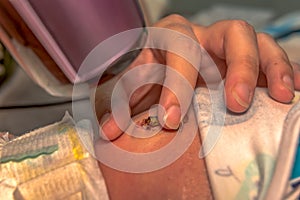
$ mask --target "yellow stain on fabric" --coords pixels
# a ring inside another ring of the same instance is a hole
[[[76,130],[72,128],[68,132],[68,137],[72,145],[72,151],[73,155],[76,160],[80,160],[84,158],[85,156],[84,157],[85,152],[83,147],[78,136],[77,135]]]

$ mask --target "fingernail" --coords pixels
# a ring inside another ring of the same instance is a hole
[[[283,76],[282,80],[283,80],[285,87],[292,93],[294,93],[294,85],[293,87],[294,84],[290,76],[286,75],[284,76]]]
[[[166,113],[163,119],[165,124],[168,128],[173,129],[175,130],[179,128],[181,116],[181,111],[179,106],[175,105],[173,105],[167,109]]]
[[[237,102],[237,103],[246,108],[248,108],[251,102],[251,92],[248,86],[249,85],[247,85],[243,83],[238,83],[234,88],[232,91],[232,94],[234,98]]]

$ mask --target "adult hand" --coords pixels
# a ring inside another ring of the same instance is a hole
[[[271,36],[263,33],[256,33],[252,26],[244,21],[238,20],[220,21],[207,27],[197,25],[190,22],[184,18],[178,15],[170,15],[154,25],[157,28],[165,28],[182,34],[200,44],[209,54],[218,67],[221,77],[225,79],[225,98],[228,110],[239,113],[246,111],[251,103],[256,85],[263,85],[267,86],[271,97],[280,102],[287,103],[293,99],[295,88],[300,90],[300,73],[294,73],[293,66],[299,70],[299,66],[295,64],[292,66],[286,54],[283,50],[274,40]],[[173,90],[156,84],[146,85],[136,90],[131,97],[129,103],[132,115],[140,112],[148,108],[153,104],[158,102],[164,110],[158,113],[160,122],[163,123],[164,128],[171,129],[177,129],[186,111],[181,109],[179,102],[178,96],[187,95],[187,102],[191,102],[191,95],[185,91],[181,91],[182,94],[174,94]],[[149,63],[158,63],[166,65],[173,69],[184,77],[193,89],[197,83],[203,82],[203,77],[198,77],[197,68],[191,63],[184,58],[171,52],[163,50],[149,48],[145,48],[128,68],[125,72],[114,78],[115,82],[127,71],[141,65]],[[116,122],[114,116],[107,114],[103,117],[104,113],[108,111],[107,108],[103,108],[102,96],[104,87],[100,86],[96,94],[96,111],[101,127],[101,132],[110,140],[115,139],[123,133],[123,131]],[[198,52],[191,42],[187,44],[185,39],[175,37],[170,39],[163,45],[170,46],[175,46],[178,48],[189,49],[191,54],[195,56]],[[172,81],[172,76],[169,69],[162,72],[151,72],[165,83],[167,80]],[[127,80],[133,82],[135,79],[146,78],[150,77],[145,75],[140,77],[131,77],[133,80]],[[203,59],[199,54],[199,60]],[[177,80],[173,80],[176,86]],[[125,119],[124,124],[129,123]]]

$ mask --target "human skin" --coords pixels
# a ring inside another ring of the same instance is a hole
[[[200,158],[198,157],[201,146],[201,140],[199,137],[199,130],[198,130],[192,143],[184,153],[178,159],[161,169],[146,173],[130,173],[115,169],[103,163],[99,162],[100,168],[104,177],[109,195],[112,200],[117,199],[124,199],[125,196],[128,199],[180,199],[187,199],[191,200],[196,199],[213,199],[213,197],[209,181],[205,162],[205,158]],[[164,129],[162,129],[159,133],[152,137],[142,139],[131,136],[125,132],[116,139],[111,141],[107,141],[120,148],[129,152],[140,153],[152,152],[160,149],[171,142],[177,134],[191,134],[184,129],[180,132]],[[136,123],[148,118],[147,111],[133,118]],[[266,85],[266,81],[263,77],[259,79],[259,85],[264,86]],[[295,65],[295,73],[298,73],[299,65]],[[294,84],[299,84],[299,79],[297,79]],[[112,157],[112,159],[118,159],[120,158]]]
[[[242,20],[230,20],[220,21],[208,26],[203,26],[192,23],[180,15],[173,14],[162,19],[151,27],[163,28],[178,32],[188,37],[203,46],[211,56],[218,67],[221,75],[225,80],[225,95],[227,107],[232,111],[238,113],[246,111],[251,103],[254,91],[256,86],[260,81],[259,77],[264,77],[266,81],[270,96],[279,102],[288,103],[293,99],[294,93],[294,89],[300,89],[299,81],[300,79],[300,73],[294,73],[292,66],[286,54],[283,50],[272,37],[264,33],[257,33],[251,25]],[[32,49],[41,59],[49,70],[63,83],[70,83],[65,76],[35,37],[12,6],[8,0],[4,0],[0,2],[0,28],[7,32],[9,36],[15,39],[21,44]],[[186,114],[181,112],[179,103],[176,98],[176,94],[165,88],[156,91],[155,96],[151,87],[144,88],[136,92],[135,97],[131,100],[130,105],[133,113],[143,111],[149,104],[153,103],[153,96],[157,97],[155,100],[159,99],[159,102],[166,112],[159,114],[160,118],[165,118],[165,128],[176,129],[180,123],[181,117],[179,116]],[[194,88],[198,79],[198,75],[193,67],[181,57],[170,52],[156,51],[149,49],[143,49],[137,59],[128,68],[128,70],[142,64],[149,63],[158,63],[165,64],[178,71]],[[112,116],[102,124],[104,132],[108,138],[112,140],[118,137],[123,131],[116,126],[115,120]],[[180,38],[175,38],[174,43],[177,41],[179,46],[187,46]],[[97,115],[100,120],[106,113],[97,112]],[[168,78],[168,72],[164,75]],[[101,106],[101,102],[97,106]]]
[[[131,199],[200,199],[213,199],[204,158],[201,159],[198,157],[201,146],[201,142],[198,130],[192,144],[189,147],[180,157],[179,159],[162,169],[147,173],[130,173],[117,170],[110,167],[100,162],[99,163],[100,168],[105,179],[109,195],[111,199],[124,199],[124,197]],[[167,129],[162,129],[159,133],[152,137],[143,139],[139,139],[131,136],[125,133],[121,134],[118,138],[109,142],[121,148],[130,152],[136,152],[140,153],[151,152],[159,149],[168,144],[178,132]],[[295,88],[299,90],[299,72],[300,66],[296,64],[293,64],[295,76]],[[264,87],[267,87],[267,82],[266,77],[260,73],[257,85]],[[136,118],[134,118],[136,122],[147,118],[147,114],[146,112]],[[159,91],[162,88],[154,87],[155,90]],[[179,134],[190,134],[184,131]],[[111,159],[119,159],[113,157]]]
[[[218,68],[221,76],[225,81],[224,89],[225,95],[225,101],[228,109],[234,112],[239,113],[245,112],[251,104],[256,85],[263,85],[268,87],[270,97],[282,103],[288,103],[294,98],[294,89],[300,89],[299,81],[300,77],[299,70],[294,70],[292,65],[285,52],[270,35],[263,33],[256,33],[253,27],[245,21],[239,20],[220,21],[206,27],[194,24],[179,15],[170,15],[152,26],[154,27],[165,28],[183,34],[200,44],[209,54]],[[166,88],[157,88],[149,86],[138,88],[129,103],[132,113],[137,113],[157,102],[164,108],[165,112],[159,113],[159,118],[165,121],[165,128],[170,129],[176,129],[180,122],[181,116],[186,113],[181,113],[180,106],[175,94]],[[178,72],[190,83],[191,87],[195,87],[198,81],[203,83],[203,79],[199,77],[194,68],[183,58],[171,52],[162,51],[150,49],[143,49],[140,54],[124,73],[138,66],[148,63],[158,63],[169,66]],[[106,109],[105,113],[101,112],[102,100],[96,95],[96,110],[103,132],[109,140],[113,140],[121,135],[123,131],[119,128],[113,116],[106,117],[111,112],[109,108]],[[172,42],[187,48],[194,49],[183,42],[181,42],[186,40],[178,38]],[[164,77],[168,77],[167,71]]]
[[[186,151],[175,161],[169,165],[161,169],[147,173],[130,173],[117,170],[100,162],[99,163],[100,168],[105,179],[109,195],[111,199],[124,199],[124,197],[131,199],[213,199],[213,197],[209,181],[205,162],[205,158],[200,159],[198,156],[201,145],[201,140],[199,137],[199,130],[198,130],[192,143]],[[125,133],[121,134],[116,140],[108,141],[126,151],[140,153],[151,152],[159,149],[168,144],[178,132],[167,129],[162,129],[159,133],[152,137],[143,139],[133,137]],[[300,66],[294,63],[293,65],[295,76],[295,88],[299,90],[299,72]],[[267,82],[266,77],[260,73],[257,85],[264,87],[267,87]],[[147,118],[147,111],[142,114],[139,114],[138,117],[133,117],[134,121],[137,122]],[[184,131],[179,134],[190,134]],[[159,86],[156,90],[160,90]],[[119,158],[111,158],[115,160]]]
[[[212,196],[206,170],[205,160],[204,158],[200,159],[198,156],[201,146],[201,142],[198,131],[192,143],[188,148],[178,159],[161,169],[146,173],[133,173],[123,172],[112,168],[100,162],[99,163],[100,168],[105,179],[109,195],[112,200],[125,198],[133,200],[136,199],[177,199],[212,199]],[[122,149],[130,152],[141,153],[151,152],[159,149],[166,145],[173,139],[177,132],[163,129],[153,137],[143,139],[134,137],[127,134],[123,134],[116,140],[112,141],[112,143]],[[148,117],[146,113],[144,114],[139,116],[135,121],[139,121]],[[190,134],[184,130],[179,134]]]
[[[207,49],[218,66],[222,75],[226,80],[225,86],[227,107],[234,112],[244,112],[250,104],[256,84],[262,81],[268,86],[271,97],[281,102],[286,103],[290,102],[293,97],[294,88],[300,89],[300,76],[299,71],[293,74],[292,67],[287,56],[271,37],[263,33],[256,34],[252,26],[245,22],[238,20],[219,22],[207,27],[199,26],[191,23],[179,15],[170,15],[153,26],[167,28],[184,34],[197,41]],[[205,198],[210,196],[204,160],[197,158],[200,145],[198,134],[193,143],[185,153],[175,162],[163,169],[145,174],[133,174],[116,171],[100,164],[102,170],[105,177],[110,195],[114,200],[126,196],[138,199],[142,197],[153,199],[155,195],[158,199],[173,198],[181,199],[187,195],[187,199]],[[20,19],[7,1],[0,1],[0,23],[10,35],[21,43],[30,47],[40,56],[50,70],[57,67],[40,45],[27,28],[18,24]],[[119,130],[112,117],[102,126],[109,139],[114,140],[113,143],[125,149],[135,152],[145,152],[152,151],[164,145],[176,134],[169,130],[167,135],[165,130],[152,138],[142,140],[131,137]],[[190,67],[183,59],[170,53],[158,52],[158,56],[148,49],[143,51],[131,67],[148,62],[157,62],[170,65],[177,70],[194,86],[198,78]],[[148,90],[143,89],[137,92],[131,103],[133,112],[139,112],[146,108],[152,102],[158,101],[168,110],[171,106],[178,105],[174,94],[165,89],[148,87]],[[174,129],[181,119],[177,108],[166,120],[170,126],[164,128]],[[145,90],[159,95],[150,95],[150,99],[145,97]],[[99,120],[104,113],[98,113]],[[243,87],[235,87],[242,82]],[[62,81],[69,82],[63,76]],[[102,106],[100,101],[96,106]],[[18,31],[15,27],[21,27]],[[62,77],[61,73],[57,76]]]

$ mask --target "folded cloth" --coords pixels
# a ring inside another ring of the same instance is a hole
[[[294,187],[288,187],[288,183],[291,173],[298,144],[298,140],[300,127],[300,103],[298,103],[300,98],[300,93],[297,93],[292,103],[288,104],[279,103],[269,97],[266,89],[257,87],[252,104],[246,112],[241,114],[236,114],[226,111],[223,95],[219,95],[220,91],[209,90],[205,88],[197,88],[194,100],[194,105],[200,129],[200,134],[203,142],[202,153],[206,160],[209,178],[213,193],[215,199],[282,199],[288,195],[296,197],[300,189],[299,185]]]
[[[87,129],[83,126],[76,125],[67,113],[66,116],[59,122],[38,129],[11,140],[10,140],[6,133],[1,135],[0,142],[0,199],[72,199],[108,199],[108,195],[103,177],[98,166],[97,161],[93,156],[93,152],[88,151],[85,147],[91,139]]]

